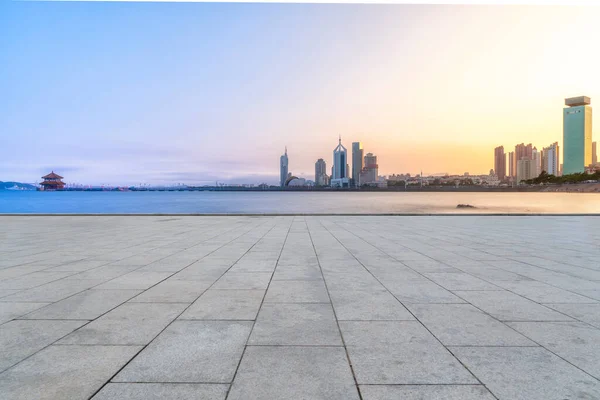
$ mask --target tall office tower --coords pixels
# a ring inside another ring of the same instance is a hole
[[[352,142],[352,176],[353,186],[360,186],[359,177],[361,171],[363,167],[363,148],[361,142]]]
[[[326,165],[325,161],[321,158],[320,157],[315,164],[315,184],[319,186],[325,186],[327,183]]]
[[[531,159],[533,151],[533,147],[531,143],[527,145],[527,146],[522,143],[515,146],[515,162],[517,162],[523,158],[524,157]]]
[[[348,187],[350,181],[348,175],[347,152],[346,148],[341,144],[341,137],[340,135],[338,146],[334,149],[333,154],[333,173],[331,179],[331,186]]]
[[[509,177],[513,178],[516,176],[516,172],[515,153],[513,152],[509,152],[508,155],[509,175]]]
[[[592,111],[590,98],[586,96],[570,98],[565,99],[566,106],[563,110],[563,174],[565,175],[584,172],[585,167],[592,163]]]
[[[560,170],[560,159],[559,146],[557,141],[549,146],[544,148],[543,150],[542,165],[541,169],[551,175],[559,176]]]
[[[281,187],[285,186],[285,183],[288,177],[288,165],[287,146],[285,149],[285,153],[280,158],[280,185]]]
[[[494,154],[494,169],[495,173],[499,180],[504,180],[506,173],[506,157],[503,146],[495,147]]]
[[[598,163],[597,146],[597,142],[592,142],[592,164],[594,164],[594,165]]]
[[[370,184],[377,183],[378,174],[378,170],[377,157],[371,153],[368,153],[364,158],[364,166],[360,174],[360,181],[361,185],[364,184]]]

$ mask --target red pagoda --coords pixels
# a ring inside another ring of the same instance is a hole
[[[41,178],[45,180],[39,184],[42,186],[40,190],[60,190],[64,189],[65,183],[60,180],[64,178],[57,174],[52,171],[51,173]]]

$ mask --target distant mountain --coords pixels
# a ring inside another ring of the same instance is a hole
[[[4,182],[0,181],[0,190],[36,190],[35,186],[30,184],[17,182]]]

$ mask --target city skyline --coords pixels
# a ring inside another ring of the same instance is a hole
[[[495,164],[490,149],[502,144],[508,153],[514,143],[535,143],[539,149],[557,141],[562,152],[562,100],[583,94],[600,99],[600,55],[590,49],[599,48],[598,7],[522,6],[422,6],[398,5],[34,3],[0,3],[0,89],[7,95],[0,99],[0,130],[3,134],[3,156],[0,162],[0,179],[32,182],[54,169],[69,181],[93,184],[184,183],[278,183],[277,159],[287,144],[295,176],[313,179],[315,160],[322,158],[331,166],[331,138],[340,135],[349,143],[360,142],[381,160],[379,174],[417,173],[484,174]],[[580,60],[576,73],[564,73],[573,69],[565,47]],[[586,33],[573,40],[570,31]]]

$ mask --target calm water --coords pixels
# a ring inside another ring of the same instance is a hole
[[[382,193],[314,192],[310,193],[290,192],[67,192],[0,191],[0,213],[171,213],[175,214],[202,213],[441,213],[600,213],[600,194],[570,193],[422,193]],[[475,205],[477,209],[456,209],[458,203]]]

